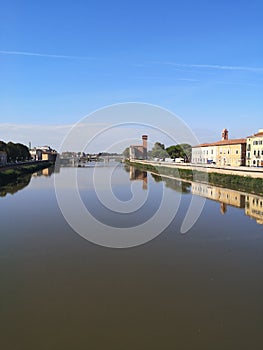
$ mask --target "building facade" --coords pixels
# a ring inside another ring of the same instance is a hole
[[[45,161],[55,162],[57,157],[57,153],[52,151],[50,152],[42,152],[42,160]]]
[[[216,164],[220,166],[241,166],[246,164],[246,144],[247,142],[245,138],[239,139],[228,139],[228,130],[223,128],[222,135],[222,140],[212,143],[201,144],[192,148],[192,163],[197,164]]]
[[[252,167],[262,167],[263,165],[263,129],[260,129],[256,134],[247,137],[247,141],[246,160],[246,165]]]
[[[45,161],[43,160],[54,162],[56,161],[57,153],[56,151],[52,149],[48,146],[40,146],[30,150],[31,159],[35,160],[36,161]]]
[[[216,146],[211,145],[207,144],[203,144],[192,148],[192,163],[203,164],[207,164],[216,162]]]
[[[221,143],[221,144],[217,146],[217,151],[216,164],[222,166],[244,166],[246,162],[246,139],[237,139],[235,140],[229,140],[229,142],[225,143]]]
[[[146,160],[147,158],[147,144],[148,136],[146,135],[142,135],[142,145],[131,145],[129,149],[129,154],[130,160],[136,160],[134,159],[142,160]]]

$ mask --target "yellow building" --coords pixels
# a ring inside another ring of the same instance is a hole
[[[246,165],[249,166],[253,166],[262,167],[263,165],[263,129],[260,129],[256,134],[247,137],[247,144],[246,161]]]
[[[222,141],[218,142],[217,149],[216,164],[218,165],[225,166],[240,166],[245,165],[246,153],[246,139],[234,139],[236,140],[232,140]]]
[[[222,140],[212,143],[201,144],[192,148],[192,163],[200,163],[204,164],[215,163],[220,166],[241,166],[246,164],[246,139],[242,138],[238,139],[228,139],[228,132],[226,128],[222,132]]]
[[[55,162],[57,157],[57,152],[53,151],[49,152],[42,152],[42,160],[45,161]]]

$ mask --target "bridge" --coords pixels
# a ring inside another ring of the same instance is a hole
[[[90,164],[88,163],[93,162],[108,163],[113,161],[120,162],[124,159],[122,155],[103,155],[99,153],[100,154],[88,155],[84,157],[71,156],[71,157],[60,156],[58,160],[61,166],[68,166],[72,167],[85,166],[85,164]]]

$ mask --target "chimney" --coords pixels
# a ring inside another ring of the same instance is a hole
[[[144,157],[142,158],[147,159],[147,145],[148,135],[142,135],[143,149]]]
[[[222,134],[222,142],[224,140],[228,140],[228,130],[227,129],[223,129]]]

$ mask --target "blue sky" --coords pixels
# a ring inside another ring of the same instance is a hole
[[[71,125],[92,111],[110,104],[135,101],[156,104],[168,109],[181,117],[196,133],[202,141],[211,141],[218,138],[223,127],[227,127],[232,137],[246,136],[262,128],[263,89],[263,1],[237,1],[128,1],[15,1],[1,1],[0,11],[0,125],[11,124],[13,131],[3,133],[0,139],[15,138],[19,141],[29,142],[30,130],[25,136],[18,130],[21,124],[34,126],[34,139],[37,125]],[[54,147],[58,146],[61,134],[43,134],[40,127],[39,142],[44,143],[52,142]]]

